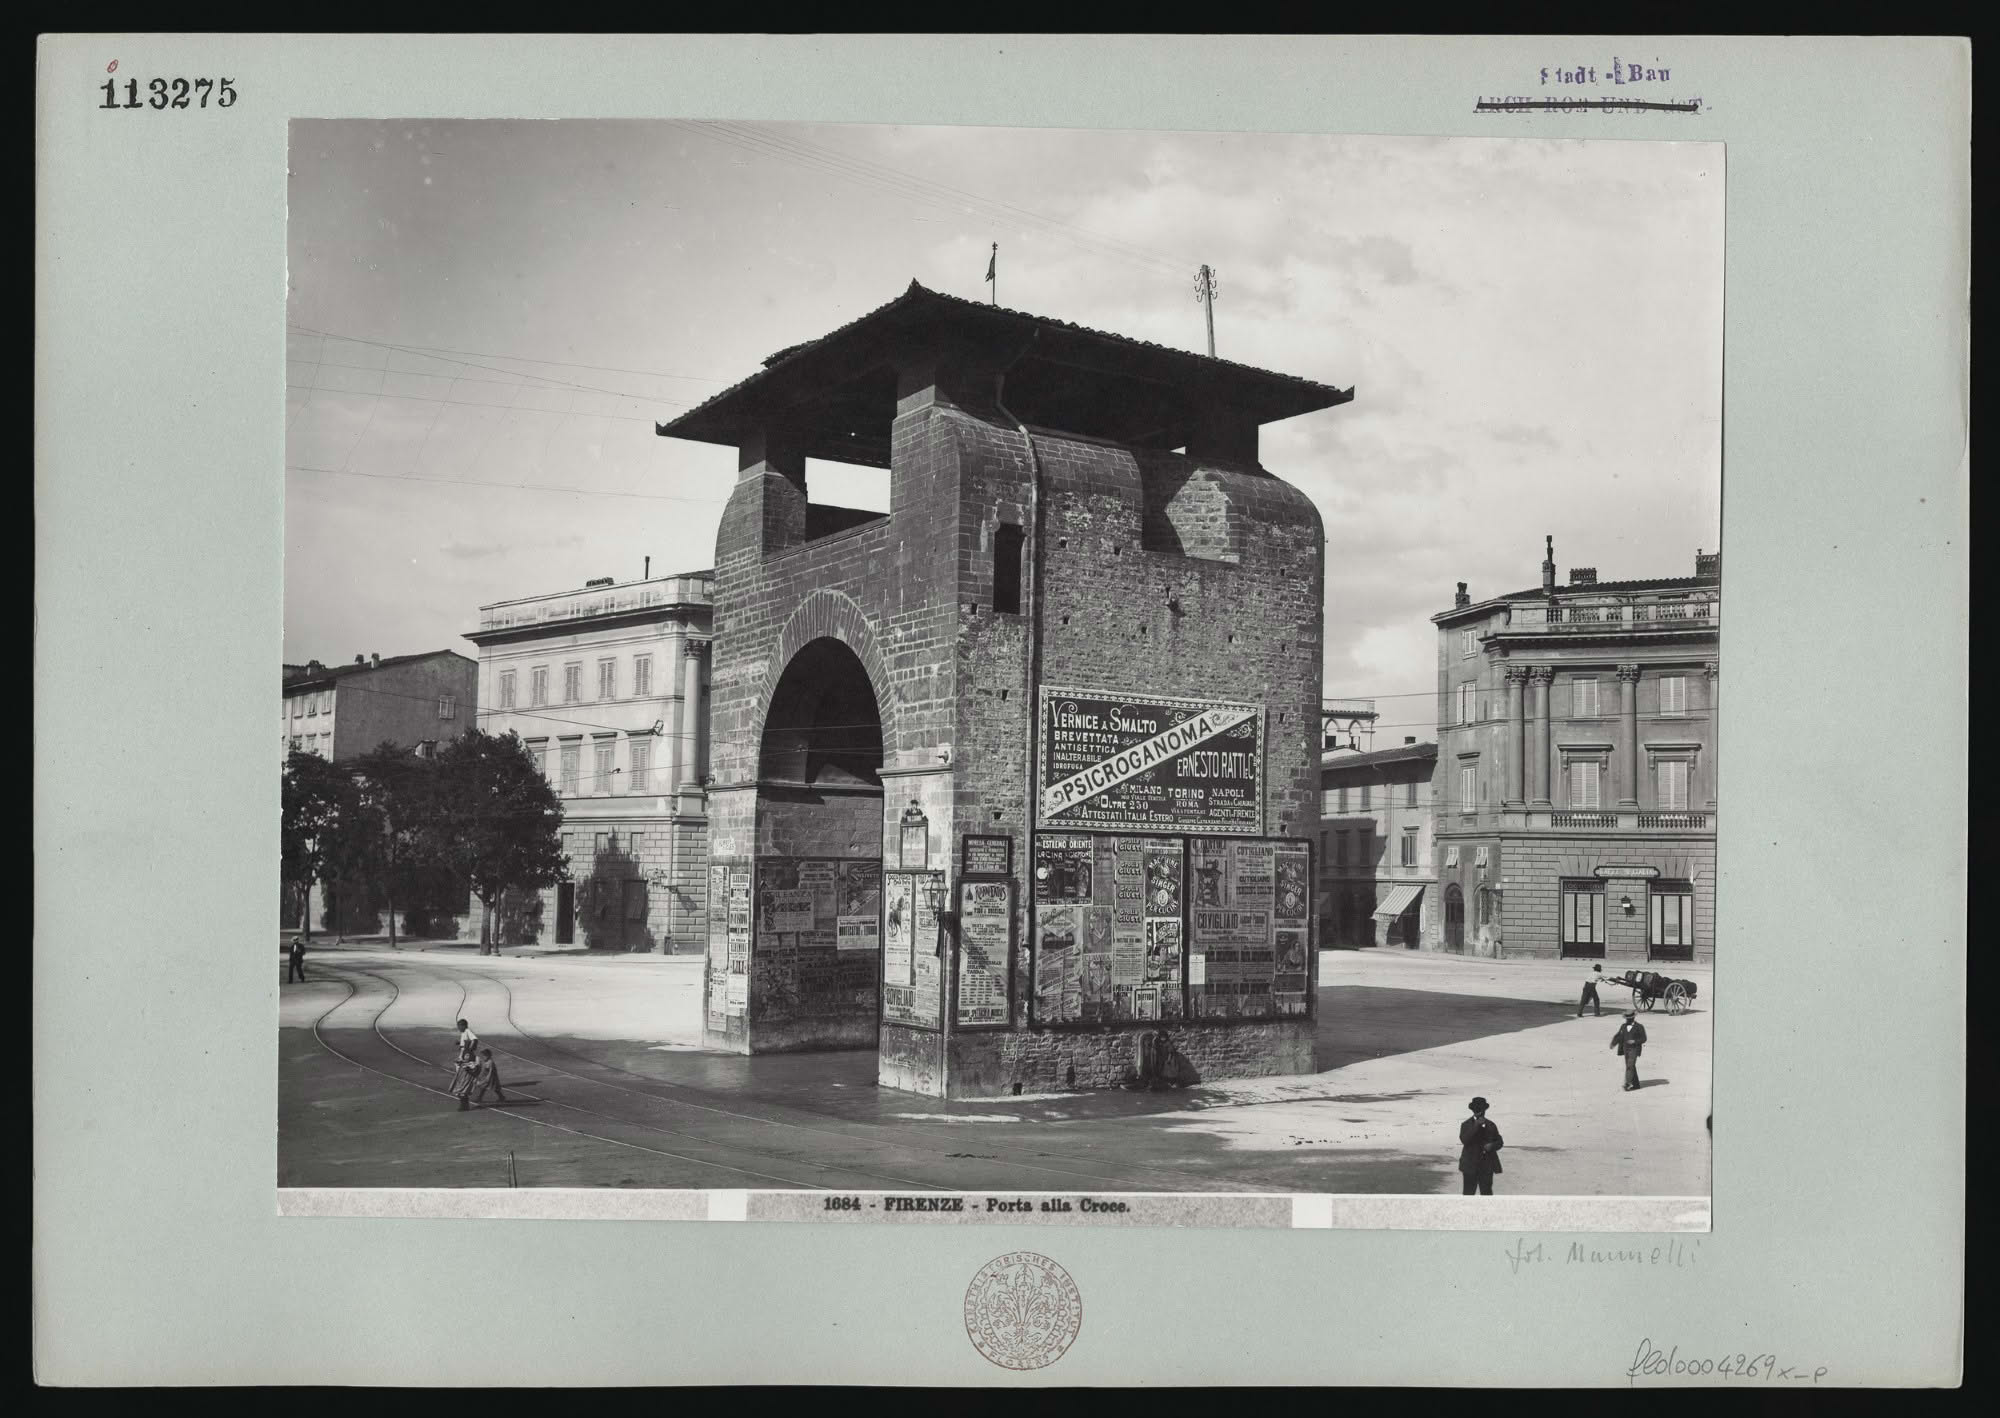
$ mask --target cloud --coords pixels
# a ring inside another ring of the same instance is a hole
[[[1553,450],[1560,446],[1552,431],[1545,427],[1516,424],[1501,424],[1486,429],[1487,436],[1501,442],[1516,446],[1539,447]]]
[[[454,540],[439,546],[438,551],[445,556],[459,561],[479,561],[503,556],[520,554],[525,548],[521,542],[491,542],[473,543]],[[578,533],[534,538],[533,546],[540,551],[582,545],[583,539]]]

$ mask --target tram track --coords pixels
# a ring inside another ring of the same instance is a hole
[[[330,1017],[360,997],[363,992],[348,975],[357,974],[387,987],[390,995],[367,1021],[367,1029],[381,1045],[429,1070],[450,1068],[405,1050],[381,1031],[381,1020],[402,996],[400,986],[370,970],[343,962],[338,965],[322,965],[323,973],[347,987],[348,993],[314,1018],[311,1033],[324,1052],[364,1071],[443,1098],[456,1098],[449,1089],[436,1087],[390,1069],[378,1067],[331,1045],[322,1029]],[[653,1146],[582,1127],[569,1127],[501,1105],[482,1105],[480,1111],[501,1115],[537,1127],[731,1175],[731,1180],[706,1185],[743,1188],[742,1178],[796,1190],[830,1190],[826,1180],[807,1180]],[[688,1138],[710,1149],[763,1156],[755,1151],[600,1112],[568,1101],[516,1089],[516,1095],[526,1101],[558,1107],[628,1129]],[[807,1164],[821,1171],[834,1171],[928,1189],[933,1188],[903,1179]]]
[[[950,1168],[966,1139],[915,1125],[891,1129],[882,1124],[852,1123],[841,1129],[725,1107],[681,1085],[583,1055],[529,1032],[515,1016],[515,993],[506,981],[480,970],[469,977],[502,992],[502,1014],[510,1031],[529,1046],[648,1085],[638,1088],[592,1076],[486,1037],[485,1045],[528,1066],[658,1105],[688,1110],[759,1128],[783,1128],[833,1141],[844,1147],[870,1143],[895,1150],[920,1165],[935,1164]],[[1023,1190],[1074,1189],[1175,1192],[1213,1190],[1200,1179],[1143,1172],[1094,1170],[1092,1159],[1042,1151],[1035,1160],[1014,1155],[988,1155],[983,1159],[1032,1179],[1012,1184]],[[459,986],[461,1010],[472,997],[468,977],[446,966],[396,963],[400,968]],[[911,1187],[927,1190],[963,1190],[961,1186],[896,1179]],[[659,1128],[673,1135],[713,1142],[699,1134]],[[385,1044],[408,1057],[417,1058],[382,1035]],[[765,1148],[745,1147],[753,1156],[774,1156]],[[381,980],[358,965],[350,967]],[[982,1146],[996,1146],[991,1139],[982,1139]],[[429,1067],[449,1067],[418,1059]]]

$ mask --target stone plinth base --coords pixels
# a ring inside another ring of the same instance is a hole
[[[938,1034],[895,1025],[882,1027],[879,1085],[934,1097],[975,1098],[1124,1087],[1142,1082],[1142,1042],[1149,1033],[1164,1032],[1177,1052],[1188,1082],[1316,1072],[1313,1021],[1295,1019],[1265,1022],[1152,1024],[1102,1029],[1019,1030],[959,1033],[950,1037],[948,1069]]]
[[[707,1049],[740,1054],[871,1049],[877,1046],[877,1024],[868,1018],[808,1018],[776,1022],[752,1021],[745,1027],[743,1020],[731,1019],[728,1032],[715,1032],[704,1025],[703,1044]]]

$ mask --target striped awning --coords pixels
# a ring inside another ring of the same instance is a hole
[[[1395,919],[1401,915],[1422,895],[1423,887],[1419,884],[1404,884],[1393,887],[1377,906],[1371,915],[1376,919]]]

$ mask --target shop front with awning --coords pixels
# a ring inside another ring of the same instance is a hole
[[[1380,925],[1381,944],[1399,944],[1412,949],[1417,948],[1421,939],[1421,903],[1425,887],[1420,883],[1402,883],[1389,887],[1380,897],[1372,916]]]

